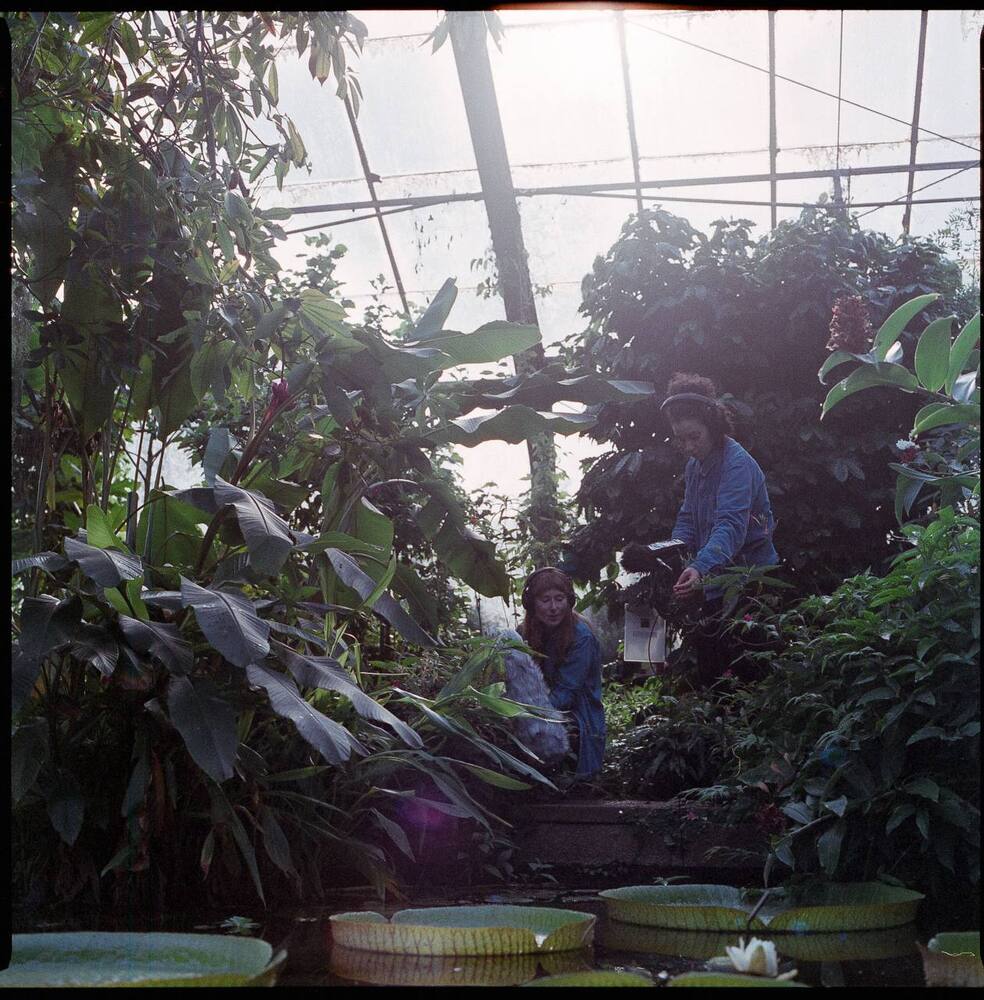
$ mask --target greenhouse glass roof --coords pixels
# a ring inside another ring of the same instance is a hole
[[[593,7],[502,10],[500,49],[488,38],[496,94],[536,297],[536,311],[547,350],[586,324],[578,313],[581,280],[639,204],[660,205],[704,229],[721,216],[750,219],[759,235],[821,196],[843,198],[865,226],[891,234],[931,235],[946,226],[958,231],[972,270],[979,255],[980,124],[978,43],[984,12],[973,10],[900,10],[678,11],[628,7],[621,12]],[[311,156],[312,171],[289,174],[281,191],[270,181],[261,203],[292,208],[288,239],[274,254],[288,268],[305,252],[305,232],[326,232],[349,249],[335,272],[357,313],[376,299],[399,311],[401,286],[408,302],[424,306],[448,277],[456,277],[460,293],[449,324],[461,330],[506,317],[500,296],[486,294],[493,260],[488,222],[451,44],[434,49],[431,35],[444,13],[436,10],[355,11],[369,30],[363,53],[352,62],[363,94],[354,129],[332,83],[322,88],[286,39],[278,61],[280,108],[294,120]],[[494,474],[498,489],[519,493],[526,470],[525,447],[491,442],[465,451],[465,484],[476,489]],[[570,489],[577,485],[577,459],[597,450],[589,441],[560,441]],[[356,131],[373,179],[372,192],[359,154]]]

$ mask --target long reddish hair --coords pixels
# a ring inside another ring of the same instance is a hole
[[[576,621],[585,619],[574,611],[575,597],[572,580],[562,571],[552,567],[545,567],[532,573],[524,586],[522,601],[526,614],[519,631],[526,643],[537,652],[545,656],[547,652],[547,639],[551,640],[551,651],[561,661],[574,642]],[[568,598],[569,612],[554,629],[548,630],[535,616],[535,601],[537,596],[550,589],[559,589]]]

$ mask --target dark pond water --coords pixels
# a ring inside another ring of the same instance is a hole
[[[498,886],[427,898],[416,895],[413,902],[380,903],[368,890],[349,890],[336,896],[328,907],[239,914],[244,932],[267,940],[274,948],[286,948],[289,957],[278,986],[423,986],[514,986],[541,976],[592,969],[607,969],[645,972],[659,984],[682,972],[704,969],[709,957],[725,954],[725,945],[737,944],[738,935],[668,931],[609,921],[595,889],[504,887]],[[470,905],[489,903],[558,907],[596,914],[598,921],[592,950],[546,956],[512,956],[499,959],[471,959],[382,955],[335,947],[331,944],[328,916],[341,911],[369,909],[388,915],[411,906]],[[818,935],[774,935],[782,971],[796,967],[798,980],[811,986],[923,987],[924,978],[916,941],[925,942],[931,935],[911,925],[890,930]],[[191,915],[120,914],[87,921],[83,915],[64,922],[41,925],[15,917],[14,932],[82,929],[229,933],[229,912]]]

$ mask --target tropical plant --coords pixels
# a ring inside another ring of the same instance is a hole
[[[801,593],[828,588],[868,566],[881,568],[894,551],[885,541],[895,522],[884,491],[892,476],[884,461],[898,438],[898,421],[907,421],[906,402],[889,409],[884,389],[865,395],[819,421],[823,392],[815,377],[826,356],[832,304],[857,296],[874,325],[916,294],[940,293],[922,312],[923,322],[954,313],[966,320],[977,307],[961,284],[961,271],[930,242],[914,238],[897,241],[863,229],[828,206],[819,205],[754,241],[747,220],[718,221],[709,237],[696,230],[687,221],[659,208],[629,218],[618,241],[596,263],[581,287],[588,329],[568,341],[569,362],[592,367],[609,379],[645,379],[661,390],[675,370],[696,371],[712,377],[737,414],[737,436],[765,469],[777,522],[775,542],[788,574]],[[592,579],[629,542],[667,538],[680,502],[683,464],[668,443],[668,431],[652,400],[636,404],[624,401],[605,404],[588,434],[612,448],[588,467],[577,497],[587,522],[574,536],[572,547],[582,575]],[[905,357],[911,357],[913,335],[900,335]]]
[[[926,294],[903,304],[883,323],[867,352],[835,349],[819,371],[821,381],[836,367],[853,360],[863,364],[831,388],[823,404],[822,416],[856,392],[876,386],[888,386],[917,396],[924,404],[914,416],[909,438],[896,442],[901,461],[889,465],[897,474],[895,513],[900,523],[906,519],[920,495],[938,504],[969,506],[979,511],[980,493],[980,313],[975,314],[953,338],[957,316],[943,316],[926,325],[916,344],[912,364],[914,372],[899,363],[904,353],[900,339],[909,320],[938,299],[938,294]]]
[[[800,875],[822,875],[837,881],[862,880],[885,874],[941,898],[979,882],[979,722],[980,533],[978,521],[946,508],[927,526],[909,524],[902,530],[911,547],[898,556],[886,577],[865,574],[846,580],[832,595],[811,597],[771,620],[785,647],[762,683],[738,693],[738,713],[733,725],[738,780],[757,804],[777,805],[791,824],[773,837],[773,859]]]
[[[17,15],[10,21],[14,43],[15,317],[28,338],[14,397],[19,447],[14,452],[13,780],[17,883],[23,899],[32,880],[48,898],[97,897],[110,874],[120,898],[143,890],[158,906],[205,882],[211,887],[251,885],[261,899],[272,881],[317,893],[323,859],[386,885],[389,855],[408,846],[398,812],[405,801],[492,827],[494,818],[469,789],[475,784],[512,789],[540,779],[534,767],[482,737],[472,720],[515,711],[492,691],[457,690],[438,704],[371,679],[422,648],[476,678],[496,646],[444,646],[440,603],[415,570],[416,542],[445,573],[488,594],[506,594],[510,585],[492,544],[474,533],[453,484],[434,463],[447,445],[494,438],[491,420],[464,416],[482,401],[441,376],[462,363],[494,361],[539,342],[536,329],[497,322],[467,334],[444,329],[457,290],[451,280],[397,341],[376,326],[351,323],[328,268],[314,258],[305,276],[280,280],[272,249],[284,211],[258,209],[247,184],[305,162],[304,142],[278,110],[272,37],[292,37],[322,83],[331,72],[356,97],[343,53],[365,34],[359,22],[343,12],[219,14],[151,13]],[[169,444],[200,440],[206,484],[180,491],[169,489],[162,469]],[[496,416],[514,439],[550,424],[550,416],[500,400]],[[267,116],[284,141],[254,143],[250,129]],[[396,535],[397,515],[412,523],[417,536]],[[41,308],[24,310],[27,288]],[[423,792],[407,775],[424,775]]]

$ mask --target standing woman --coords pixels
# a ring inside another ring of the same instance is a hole
[[[723,591],[714,587],[703,588],[704,577],[730,566],[771,566],[779,562],[772,540],[775,525],[764,475],[756,460],[734,439],[730,413],[717,399],[716,385],[709,379],[688,373],[675,373],[668,383],[667,398],[661,406],[671,425],[674,443],[689,457],[685,470],[685,494],[671,537],[685,542],[693,556],[673,587],[674,596],[681,600],[695,600],[703,594],[703,611],[707,623],[696,636],[699,679],[709,684],[731,665],[738,668],[739,677],[749,669],[747,664],[725,662],[731,652],[723,640],[724,624],[719,620],[723,602]]]
[[[520,630],[525,643],[545,657],[542,663],[543,675],[550,689],[550,700],[554,708],[571,712],[577,724],[577,763],[574,778],[578,780],[590,778],[601,769],[605,743],[605,722],[601,690],[601,661],[599,644],[587,622],[574,611],[575,598],[572,581],[564,572],[552,567],[543,567],[529,576],[523,588],[522,601],[526,616]]]

